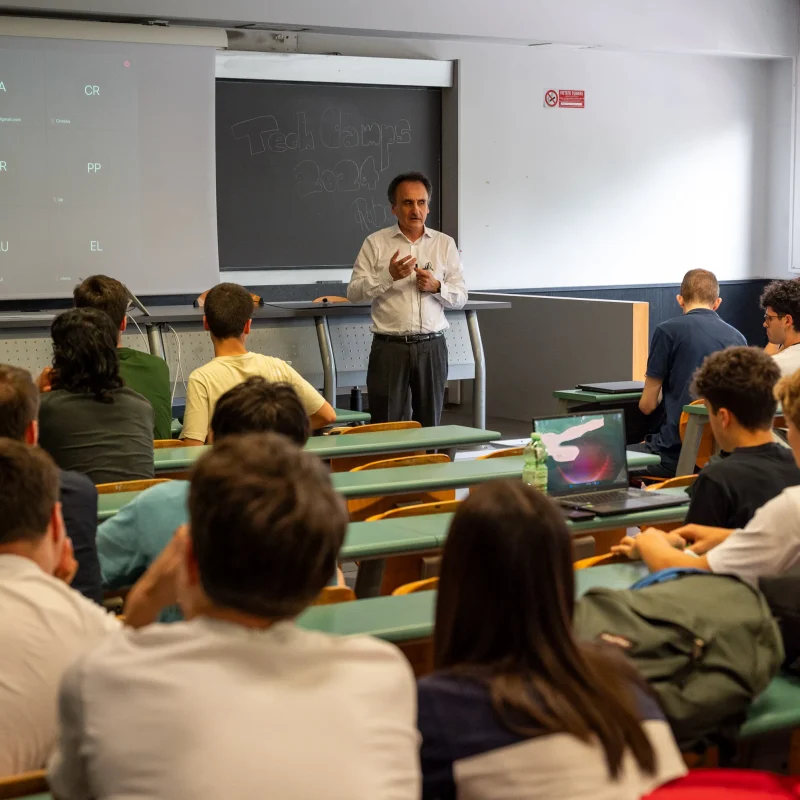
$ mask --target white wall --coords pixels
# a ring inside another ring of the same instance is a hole
[[[460,151],[460,242],[472,289],[582,286],[677,282],[689,267],[711,268],[723,280],[786,275],[789,237],[788,190],[790,107],[786,105],[786,74],[778,62],[738,59],[630,53],[556,47],[529,47],[304,34],[298,41],[303,52],[460,59],[461,112]],[[550,87],[586,90],[586,110],[550,110],[543,107],[543,91]]]
[[[117,14],[159,19],[185,19],[232,24],[252,22],[323,29],[343,33],[377,33],[382,35],[498,39],[601,45],[616,49],[793,57],[797,54],[798,28],[798,0],[495,0],[490,5],[480,0],[438,0],[426,3],[400,3],[393,0],[226,0],[100,0],[5,0],[4,7],[20,9],[32,8],[63,12],[79,12],[102,17]]]

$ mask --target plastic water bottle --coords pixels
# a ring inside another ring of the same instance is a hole
[[[539,433],[532,433],[530,443],[525,447],[523,455],[524,459],[522,478],[523,482],[546,494],[548,485],[547,450]]]

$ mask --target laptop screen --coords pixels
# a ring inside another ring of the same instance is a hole
[[[548,492],[555,496],[599,489],[624,488],[629,484],[626,457],[624,412],[620,410],[534,419],[534,430],[541,435],[548,452]]]

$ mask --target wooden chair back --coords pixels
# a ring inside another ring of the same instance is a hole
[[[478,456],[476,460],[484,460],[498,458],[518,456],[522,456],[524,452],[524,447],[515,447],[511,448],[506,448],[492,451],[480,456]]]
[[[326,586],[320,593],[311,605],[326,605],[354,601],[356,598],[355,592],[350,588],[346,586]]]
[[[332,303],[349,302],[347,297],[332,295],[325,295],[327,296],[322,296],[315,299],[312,302],[316,304],[328,303]]]
[[[698,477],[698,473],[693,473],[693,474],[678,476],[664,480],[659,483],[650,484],[646,486],[646,490],[655,490],[671,488],[678,488],[691,486]]]
[[[184,441],[180,439],[161,439],[153,441],[154,449],[164,449],[169,448],[184,447],[185,445]]]
[[[6,777],[0,779],[0,800],[6,800],[37,794],[48,792],[48,785],[46,779],[46,770],[40,769]]]
[[[427,492],[419,492],[381,497],[361,498],[348,501],[348,510],[352,521],[362,521],[398,507],[414,503],[434,503],[455,500],[455,490],[446,490]],[[446,454],[418,454],[375,461],[353,468],[352,472],[369,470],[411,466],[417,466],[434,463],[446,463],[450,461]]]
[[[619,563],[624,563],[628,561],[627,556],[611,553],[607,553],[579,560],[573,563],[574,570],[580,570],[603,565]]]
[[[704,467],[713,454],[714,444],[714,440],[710,425],[706,424],[703,431],[696,461],[696,466],[700,468]],[[682,411],[679,422],[679,430],[681,442],[683,442],[685,436],[685,432],[688,424],[689,414]],[[701,405],[705,403],[701,398],[692,402],[691,405]]]
[[[411,582],[398,587],[391,593],[394,596],[406,595],[424,591],[434,590],[438,588],[439,577],[428,578],[428,579]]]
[[[126,481],[115,483],[98,484],[96,487],[98,494],[108,494],[124,492],[142,491],[158,484],[169,482],[168,478],[157,478],[155,479],[146,479]]]
[[[404,430],[421,428],[421,424],[416,421],[400,421],[380,423],[372,423],[359,426],[335,428],[329,433],[335,435],[356,435],[366,433],[382,432],[396,430]],[[347,472],[373,462],[376,456],[351,456],[331,459],[330,464],[331,472]],[[418,450],[412,454],[420,454]]]
[[[448,500],[450,501],[417,504],[393,509],[387,511],[368,518],[366,521],[378,521],[386,519],[392,519],[433,514],[451,513],[456,511],[461,502],[458,500]]]

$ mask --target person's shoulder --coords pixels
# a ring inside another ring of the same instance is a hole
[[[350,680],[354,681],[365,691],[387,697],[402,695],[414,695],[414,676],[408,661],[398,649],[389,643],[367,636],[335,636],[317,631],[295,628],[295,637],[309,653],[316,651],[320,657],[339,671],[346,670]]]
[[[127,361],[135,363],[148,369],[154,371],[169,373],[169,368],[167,362],[163,359],[150,353],[126,347],[119,348],[121,362]]]
[[[133,511],[143,512],[148,509],[154,508],[158,509],[168,505],[172,506],[177,504],[184,508],[189,494],[189,481],[168,481],[164,483],[159,483],[141,492],[128,504]]]
[[[86,474],[71,470],[60,470],[60,485],[62,493],[66,492],[75,494],[79,494],[93,497],[97,495],[96,486]]]
[[[365,238],[364,242],[376,245],[389,240],[396,234],[398,225],[394,224],[378,230],[370,234]]]
[[[777,523],[784,528],[789,527],[800,529],[800,485],[788,486],[779,494],[767,502],[758,510],[748,526],[763,524],[771,525]]]
[[[155,485],[139,493],[131,502],[139,507],[148,506],[155,504],[176,503],[185,503],[189,489],[189,482],[185,480],[174,480]]]

